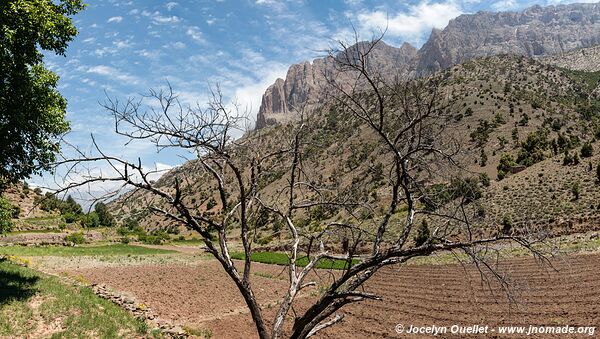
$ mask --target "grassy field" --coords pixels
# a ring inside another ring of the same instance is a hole
[[[18,266],[5,260],[0,260],[0,337],[32,337],[77,338],[87,337],[102,338],[126,338],[146,336],[147,332],[146,324],[132,317],[129,313],[109,301],[99,298],[88,287],[73,287],[60,282],[58,278],[47,276],[30,269]]]
[[[288,265],[289,259],[285,253],[275,252],[253,252],[251,258],[252,261],[268,264],[283,265]],[[339,270],[347,268],[346,262],[342,260],[338,260],[322,259],[317,263],[316,267],[322,269],[335,269]],[[307,257],[302,257],[297,260],[297,266],[303,267],[307,265],[309,261]],[[244,253],[236,252],[230,256],[234,259],[243,260],[245,257]],[[352,263],[353,265],[359,262],[357,259],[353,259]]]
[[[138,255],[149,255],[175,253],[174,251],[159,249],[147,248],[139,246],[120,244],[115,244],[111,245],[89,246],[78,246],[74,247],[62,246],[12,246],[0,247],[0,255],[31,256],[83,256]]]

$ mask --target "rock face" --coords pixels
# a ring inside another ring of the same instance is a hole
[[[399,48],[380,43],[371,55],[372,66],[377,68],[384,74],[407,78],[427,75],[434,72],[477,57],[505,54],[516,54],[534,57],[558,54],[576,49],[600,44],[600,4],[573,4],[547,7],[535,6],[521,12],[503,12],[499,13],[481,12],[469,15],[462,15],[452,20],[444,30],[433,30],[427,42],[418,50],[406,43]],[[303,107],[310,109],[312,103],[316,103],[322,100],[322,91],[327,83],[326,76],[335,76],[337,72],[332,58],[323,58],[291,66],[284,80],[279,79],[267,89],[263,96],[257,119],[256,127],[261,128],[277,123],[284,122],[294,118],[294,112]],[[361,42],[351,48],[360,48],[369,43]]]
[[[566,53],[546,58],[546,62],[561,67],[576,70],[592,72],[596,72],[600,71],[600,45],[589,48],[579,49]]]
[[[285,80],[279,79],[267,89],[263,96],[256,123],[257,129],[270,125],[286,121],[293,117],[295,112],[310,108],[324,99],[324,89],[328,82],[327,78],[338,75],[335,60],[331,57],[316,59],[311,63],[307,62],[292,65],[288,71]],[[417,49],[406,43],[399,48],[392,47],[382,42],[376,45],[371,54],[370,62],[372,67],[383,70],[385,74],[398,74],[403,77],[407,77],[414,67],[413,63],[417,54]],[[365,49],[371,45],[365,41],[351,47],[351,49]]]
[[[501,54],[515,54],[533,57],[558,54],[575,49],[600,44],[600,4],[576,4],[566,6],[532,7],[522,12],[504,12],[498,13],[482,12],[472,15],[462,15],[450,21],[444,31],[434,30],[430,38],[419,51],[417,71],[417,75],[425,75],[477,57]]]

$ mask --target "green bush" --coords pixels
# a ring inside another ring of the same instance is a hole
[[[430,236],[430,232],[427,221],[424,219],[417,230],[417,233],[414,238],[415,246],[418,246],[417,247],[422,245],[428,240]]]
[[[92,228],[98,227],[101,225],[99,215],[95,212],[90,212],[90,213],[84,216],[83,219],[83,224],[85,227]]]
[[[69,212],[64,214],[63,213],[63,218],[66,223],[69,224],[76,222],[80,219],[80,216]]]
[[[155,230],[149,234],[143,233],[145,234],[138,234],[138,241],[142,242],[146,244],[156,245],[160,245],[164,243],[165,241],[169,241],[171,239],[169,234],[167,232],[160,230]]]
[[[14,209],[8,200],[3,197],[0,197],[0,233],[8,232],[12,230],[14,226],[12,219]]]
[[[95,206],[94,208],[99,220],[98,220],[100,225],[102,226],[111,227],[115,225],[115,221],[113,216],[110,213],[106,205],[107,204],[101,203],[103,202],[98,202]]]
[[[571,191],[574,197],[574,200],[578,200],[580,197],[581,192],[581,188],[579,182],[575,182],[572,184]]]
[[[85,236],[84,236],[83,232],[76,232],[68,235],[63,239],[67,242],[69,242],[75,244],[82,244],[86,242]]]
[[[592,143],[586,142],[588,143],[584,143],[584,144],[581,148],[581,158],[590,157],[593,155],[593,146],[590,144]]]

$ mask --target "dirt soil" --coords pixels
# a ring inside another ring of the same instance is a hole
[[[419,338],[418,335],[398,335],[393,328],[398,324],[419,326],[488,325],[492,328],[499,325],[594,326],[600,327],[600,253],[567,256],[552,261],[552,266],[542,265],[530,257],[510,259],[499,266],[500,270],[511,283],[510,293],[516,302],[509,302],[504,289],[492,277],[489,284],[483,283],[478,270],[471,266],[453,265],[419,265],[397,266],[383,269],[368,282],[366,290],[380,294],[385,301],[367,301],[342,309],[345,316],[343,323],[323,331],[316,337],[325,338]],[[164,318],[198,329],[210,329],[216,338],[251,338],[256,337],[251,319],[235,286],[226,276],[219,264],[213,260],[203,260],[189,266],[177,264],[71,269],[68,274],[82,275],[92,282],[103,283],[113,288],[129,292]],[[276,308],[273,304],[284,291],[285,277],[281,267],[257,264],[252,282],[267,317],[272,317]],[[317,296],[317,290],[311,290],[299,299],[298,311],[303,309]],[[437,337],[466,337],[448,334]]]

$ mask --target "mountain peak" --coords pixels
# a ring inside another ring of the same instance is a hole
[[[398,48],[380,41],[371,53],[371,63],[383,73],[396,74],[406,78],[426,75],[478,57],[506,54],[513,54],[534,57],[554,55],[581,48],[600,44],[600,4],[570,4],[544,7],[537,5],[520,12],[478,12],[474,14],[463,14],[452,20],[443,30],[434,28],[427,42],[418,50],[408,43],[404,43]],[[293,109],[299,107],[305,107],[307,102],[317,101],[327,82],[324,76],[337,71],[331,58],[316,59],[312,63],[302,63],[291,66],[285,79],[280,79],[265,91],[258,115],[256,128],[260,128],[293,118]],[[347,49],[351,51],[370,47],[371,41],[361,41]]]

